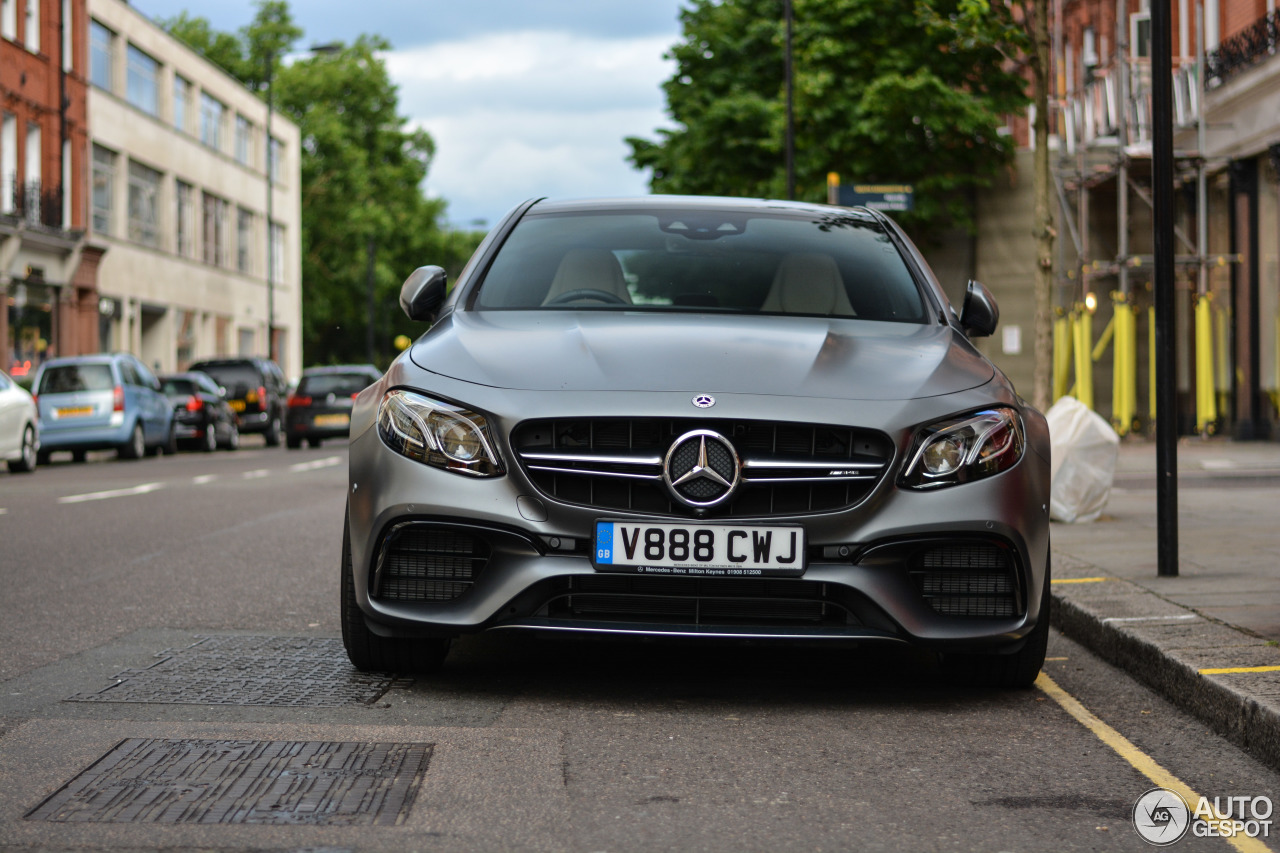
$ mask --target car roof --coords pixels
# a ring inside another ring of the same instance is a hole
[[[376,366],[369,364],[350,364],[346,365],[330,365],[305,368],[302,374],[303,377],[315,375],[357,373],[366,374],[376,374],[381,376],[382,372]]]
[[[540,199],[533,204],[528,213],[584,213],[671,210],[779,213],[829,216],[836,211],[857,216],[871,222],[879,221],[877,216],[866,208],[846,208],[803,202],[757,198],[666,195],[648,195],[648,196],[554,200]]]

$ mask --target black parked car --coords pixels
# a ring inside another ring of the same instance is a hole
[[[227,402],[237,415],[240,433],[263,433],[268,446],[279,446],[283,430],[287,383],[279,366],[271,360],[260,358],[228,358],[198,362],[190,366],[190,370],[206,373],[225,389]]]
[[[177,440],[187,444],[193,444],[203,451],[210,452],[220,448],[235,450],[239,445],[239,431],[236,414],[232,409],[218,385],[210,376],[201,372],[188,372],[159,376],[163,392],[174,407],[174,421]]]
[[[294,393],[289,396],[286,419],[286,443],[289,448],[297,450],[305,439],[313,447],[318,447],[323,439],[349,436],[350,414],[354,398],[364,389],[381,378],[381,372],[372,365],[341,365],[339,366],[315,367],[305,370]]]

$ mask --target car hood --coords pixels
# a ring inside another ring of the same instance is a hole
[[[455,311],[443,318],[411,348],[410,358],[422,369],[458,380],[505,389],[537,391],[608,391],[717,393],[875,400],[900,400],[956,393],[991,381],[995,370],[960,333],[947,326],[804,317],[757,317],[606,311]]]

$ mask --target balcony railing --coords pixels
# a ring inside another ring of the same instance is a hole
[[[1207,70],[1206,85],[1216,87],[1268,57],[1275,54],[1280,46],[1280,11],[1273,11],[1240,32],[1221,42],[1217,48],[1206,55]]]
[[[63,228],[63,189],[61,185],[45,186],[40,180],[21,182],[9,178],[0,182],[0,188],[9,204],[0,205],[0,212],[23,220],[32,225],[41,225],[52,228]]]

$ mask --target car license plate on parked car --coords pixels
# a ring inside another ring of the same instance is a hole
[[[231,409],[236,412],[243,412],[245,409],[245,401],[233,399],[228,401]]]
[[[805,535],[801,526],[767,526],[722,524],[597,521],[592,556],[596,571],[647,574],[739,577],[758,576],[798,576],[804,571]]]
[[[93,410],[92,406],[77,406],[75,407],[62,407],[57,409],[57,414],[59,418],[88,416],[92,414]]]
[[[326,414],[314,416],[313,423],[316,427],[326,427],[345,426],[349,424],[350,417],[346,414]]]

